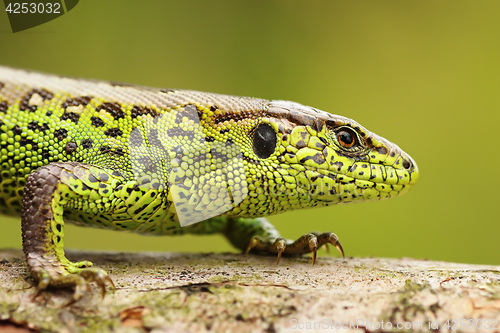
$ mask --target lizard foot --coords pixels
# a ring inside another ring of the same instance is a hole
[[[275,238],[263,239],[259,236],[254,236],[251,240],[245,252],[247,255],[250,251],[257,252],[262,252],[272,254],[277,254],[277,265],[279,262],[282,255],[288,256],[299,255],[308,253],[312,253],[312,264],[316,263],[316,255],[317,249],[324,246],[328,249],[328,244],[334,245],[342,255],[343,259],[345,259],[344,251],[336,235],[331,232],[320,233],[315,233],[305,234],[295,241],[287,240],[281,237]]]
[[[35,299],[38,295],[49,287],[56,288],[64,288],[73,287],[75,290],[71,299],[65,306],[68,306],[80,300],[83,296],[85,291],[88,291],[90,283],[95,282],[101,290],[101,294],[104,299],[106,291],[106,282],[110,283],[114,290],[116,288],[112,280],[109,276],[103,269],[91,267],[92,263],[87,261],[57,265],[49,268],[43,268],[32,273],[33,275],[38,282],[37,289],[38,289],[34,296]]]

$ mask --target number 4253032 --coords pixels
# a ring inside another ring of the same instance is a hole
[[[449,329],[455,330],[460,328],[461,329],[475,329],[473,328],[480,329],[498,329],[498,325],[499,321],[496,319],[459,319],[461,320],[455,319],[448,319],[443,326]]]
[[[29,13],[33,14],[37,13],[41,14],[43,13],[50,14],[61,14],[61,3],[9,3],[5,10],[9,13],[18,14],[24,14]]]

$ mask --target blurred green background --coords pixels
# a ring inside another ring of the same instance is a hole
[[[405,196],[385,201],[292,212],[269,218],[286,237],[295,238],[312,230],[337,232],[348,256],[406,257],[500,265],[500,217],[499,134],[500,115],[500,2],[496,0],[479,2],[450,0],[430,1],[166,1],[109,1],[86,0],[60,18],[24,32],[12,34],[5,13],[0,13],[0,64],[66,75],[135,83],[149,86],[184,88],[245,96],[291,100],[355,119],[369,129],[397,143],[416,160],[421,172],[420,182]],[[151,237],[69,226],[65,243],[70,248],[130,251],[236,251],[220,236]],[[21,247],[19,219],[1,217],[0,247]]]

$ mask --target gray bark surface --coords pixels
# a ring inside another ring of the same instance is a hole
[[[206,331],[247,332],[347,331],[341,327],[360,332],[397,332],[401,331],[424,332],[500,332],[500,266],[472,265],[409,259],[350,258],[345,261],[335,257],[319,257],[316,265],[312,266],[310,257],[283,258],[277,267],[272,257],[231,254],[131,253],[66,251],[70,260],[91,260],[95,266],[104,268],[115,282],[117,290],[108,287],[106,297],[101,301],[99,288],[92,284],[82,300],[70,306],[65,306],[72,296],[72,290],[45,291],[33,300],[36,291],[27,275],[27,270],[21,250],[0,250],[0,332],[97,332],[106,331],[129,332],[201,332]]]

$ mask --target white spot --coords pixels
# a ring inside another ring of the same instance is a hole
[[[43,99],[39,94],[35,93],[31,96],[31,97],[28,103],[32,106],[35,105],[37,106],[43,103]]]
[[[77,106],[70,106],[66,108],[66,111],[75,113],[79,114],[83,112],[84,108],[83,105],[79,105]]]

